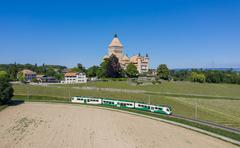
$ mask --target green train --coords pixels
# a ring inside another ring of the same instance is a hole
[[[124,108],[129,108],[141,110],[146,111],[148,111],[161,114],[171,115],[172,114],[172,110],[170,107],[166,106],[157,105],[153,105],[142,103],[130,101],[124,100],[117,100],[105,98],[86,97],[80,96],[76,96],[71,98],[71,102],[74,103],[90,104],[99,105],[103,105],[114,106]]]

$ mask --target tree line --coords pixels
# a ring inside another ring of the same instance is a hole
[[[64,79],[63,70],[67,68],[65,66],[57,65],[47,65],[43,64],[39,66],[37,64],[31,65],[33,64],[19,64],[13,63],[15,64],[0,64],[0,71],[4,71],[8,73],[9,74],[9,78],[12,82],[13,81],[17,80],[18,73],[23,70],[26,69],[28,69],[35,72],[40,75],[45,75],[53,77],[59,80]]]
[[[9,79],[12,81],[20,80],[18,78],[20,72],[25,69],[28,69],[35,72],[39,75],[45,75],[53,77],[59,80],[63,80],[64,78],[64,74],[66,71],[71,72],[81,72],[86,73],[87,77],[109,78],[118,78],[129,77],[133,78],[138,76],[138,72],[136,67],[135,65],[131,63],[127,66],[126,70],[122,69],[117,57],[113,55],[103,61],[99,66],[92,66],[87,69],[83,65],[79,63],[74,67],[69,69],[68,70],[66,66],[56,65],[49,65],[43,64],[39,66],[40,65],[34,64],[35,65],[29,64],[15,64],[17,63],[11,64],[0,64],[0,71],[4,71],[8,73],[9,75]]]
[[[156,79],[159,80],[187,81],[197,82],[202,83],[225,83],[240,84],[240,73],[232,70],[218,70],[196,69],[174,70],[169,69],[166,64],[160,64],[156,70]],[[69,68],[70,72],[82,72],[86,73],[87,77],[110,78],[136,78],[140,76],[148,76],[148,73],[143,74],[139,74],[136,66],[132,63],[127,65],[126,69],[123,69],[118,59],[115,55],[112,55],[108,58],[104,59],[104,61],[98,66],[95,65],[88,68],[86,68],[80,63],[75,66],[77,67]],[[41,74],[54,77],[59,80],[62,80],[64,77],[64,71],[68,68],[60,65],[45,65],[45,64],[38,66],[37,64],[33,65],[29,64],[19,64],[13,63],[15,64],[0,64],[0,71],[6,71],[9,75],[9,80],[17,80],[17,76],[20,71],[24,69],[28,69],[34,71],[38,74]]]
[[[217,70],[199,69],[187,69],[185,70],[169,70],[168,80],[169,79],[171,79],[175,81],[189,81],[203,83],[227,83],[236,84],[240,84],[240,73],[232,70]]]

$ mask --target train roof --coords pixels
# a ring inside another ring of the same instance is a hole
[[[134,103],[134,101],[125,100],[119,99],[112,99],[108,98],[104,98],[102,99],[109,100],[116,101],[129,102]]]

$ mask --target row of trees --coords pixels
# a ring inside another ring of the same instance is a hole
[[[82,72],[86,73],[88,77],[109,78],[116,78],[129,77],[133,78],[138,76],[138,72],[136,66],[132,63],[127,66],[126,70],[122,69],[117,57],[113,55],[109,58],[104,60],[100,65],[101,66],[95,66],[89,67],[87,70],[81,63],[77,64],[77,66],[70,69],[71,72]],[[17,78],[20,74],[19,72],[23,70],[24,69],[28,69],[33,71],[40,75],[45,75],[54,77],[59,80],[62,80],[64,77],[64,72],[67,68],[68,67],[57,65],[46,65],[44,64],[40,66],[36,65],[38,64],[33,65],[29,64],[19,64],[13,63],[15,64],[0,64],[0,70],[2,71],[6,71],[9,75],[9,79],[13,81],[18,79]]]
[[[157,69],[157,74],[156,78],[165,80],[184,81],[188,81],[204,83],[204,82],[211,83],[227,83],[240,84],[240,77],[239,73],[231,70],[226,71],[214,70],[194,69],[188,70],[190,69],[182,70],[169,70],[166,64],[160,64]],[[83,72],[87,74],[87,77],[110,78],[120,78],[125,77],[134,78],[139,76],[137,68],[134,64],[130,63],[126,69],[122,69],[117,57],[113,55],[103,61],[99,66],[92,66],[87,69],[81,64],[76,64],[78,65],[70,70],[73,72]],[[33,65],[29,64],[18,64],[0,64],[0,71],[2,70],[8,72],[10,80],[16,80],[18,72],[24,69],[29,69],[36,72],[40,74],[46,75],[54,77],[59,80],[62,80],[64,76],[64,70],[68,67],[57,65],[48,65],[42,64],[44,65],[38,66],[37,64]]]
[[[17,80],[17,77],[18,73],[24,69],[28,69],[33,71],[37,73],[38,74],[46,75],[54,77],[59,80],[63,79],[64,75],[63,74],[63,70],[67,68],[65,66],[55,65],[48,65],[42,64],[44,65],[38,66],[36,63],[35,65],[29,64],[19,64],[13,63],[15,64],[0,64],[0,71],[5,71],[9,74],[10,80]]]
[[[169,70],[165,64],[161,64],[157,69],[157,73],[158,77],[165,80],[184,81],[188,81],[204,83],[204,82],[211,83],[225,83],[240,84],[240,76],[239,72],[237,72],[230,70],[225,71],[223,70],[210,70],[198,69],[194,69],[188,70],[190,69],[182,70]]]

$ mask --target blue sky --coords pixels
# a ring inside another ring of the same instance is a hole
[[[74,66],[78,63],[81,63],[87,67],[100,64],[102,58],[107,52],[107,47],[115,33],[117,33],[124,46],[124,50],[129,56],[140,53],[149,54],[151,61],[151,67],[155,69],[158,64],[163,63],[167,64],[171,68],[181,68],[234,67],[240,67],[240,0],[151,0],[145,1],[125,0],[117,1],[109,0],[61,1],[34,0],[24,1],[0,0],[0,63],[12,63],[16,61],[17,63],[58,64],[69,66]]]

